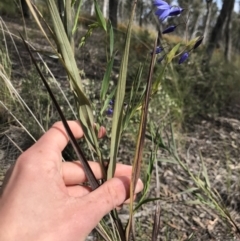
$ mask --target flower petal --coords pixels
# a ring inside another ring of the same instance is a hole
[[[114,109],[110,108],[106,111],[106,113],[108,116],[112,116],[113,114],[113,110]]]
[[[168,5],[168,3],[162,0],[154,0],[154,3],[152,3],[156,6],[164,5]]]
[[[167,10],[157,9],[155,13],[155,16],[156,14],[159,18],[160,14],[161,16],[163,12]]]
[[[189,56],[189,54],[190,53],[186,52],[182,54],[180,58],[178,63],[181,64],[187,60]]]
[[[162,34],[170,33],[174,31],[175,30],[177,26],[176,25],[172,25],[170,26],[164,30],[163,30]]]
[[[159,19],[163,21],[169,16],[170,10],[170,9],[164,11],[163,12],[159,17]]]
[[[171,6],[169,5],[160,5],[162,6],[157,6],[158,9],[166,10],[167,9],[171,9]]]
[[[169,16],[176,16],[180,14],[185,10],[179,7],[175,8],[177,7],[173,8],[172,8],[170,12]]]

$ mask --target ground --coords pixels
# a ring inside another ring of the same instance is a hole
[[[212,189],[216,191],[222,199],[222,202],[230,213],[232,218],[240,228],[240,193],[239,174],[240,166],[239,162],[240,126],[240,107],[236,103],[220,116],[201,119],[188,124],[188,128],[177,134],[179,156],[188,166],[191,171],[196,175],[202,172],[203,167],[201,157],[207,170]],[[226,220],[222,219],[214,209],[209,206],[195,202],[198,194],[198,190],[192,193],[186,191],[193,187],[194,183],[179,165],[163,161],[163,153],[159,151],[159,160],[157,164],[157,170],[160,182],[160,190],[157,190],[160,200],[160,221],[159,240],[240,240],[238,232]],[[13,143],[9,142],[8,137],[17,141],[20,147],[26,147],[25,139],[18,136],[24,136],[22,129],[14,124],[0,132],[0,186],[8,167],[14,163],[18,152]],[[85,71],[85,78],[98,81],[102,78],[104,71],[104,56],[99,47],[99,44],[94,44],[97,36],[93,37],[89,39],[92,43],[84,48],[81,55],[78,59],[79,68]],[[145,205],[136,215],[137,240],[151,240],[151,232],[153,224],[153,220],[155,204],[151,203]],[[16,83],[22,76],[21,66],[12,46],[9,41],[13,65],[12,78]],[[23,29],[18,19],[4,17],[4,20],[10,31],[16,34]],[[67,85],[64,81],[66,80],[63,70],[54,60],[48,59],[50,67],[57,78]],[[26,69],[31,65],[29,58],[20,40],[15,40]],[[119,154],[127,160],[129,160],[129,149],[133,148],[131,143],[123,143]],[[27,30],[30,37],[39,35],[33,22],[27,21]],[[44,41],[39,37],[34,40],[34,47],[47,49]],[[150,196],[155,197],[156,190],[156,171],[152,179]],[[127,208],[123,208],[119,215],[123,222],[127,222]],[[90,236],[87,240],[99,240]]]

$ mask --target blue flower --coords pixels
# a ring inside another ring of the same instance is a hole
[[[109,105],[113,106],[114,104],[114,100],[110,100],[109,103]]]
[[[157,8],[157,11],[155,13],[159,18],[159,19],[163,21],[169,16],[176,16],[180,14],[183,10],[182,8],[178,7],[174,7],[170,5],[166,2],[162,0],[154,0],[154,4]]]
[[[157,6],[168,5],[168,3],[162,0],[154,0],[154,5]]]
[[[181,64],[187,60],[189,56],[189,53],[188,52],[184,52],[181,56],[178,63]]]
[[[171,7],[172,8],[167,2],[160,0],[155,0],[154,3],[155,6],[157,6],[157,11],[155,13],[159,18],[160,20],[164,21],[169,15],[171,11]]]
[[[171,11],[171,6],[167,5],[170,7],[166,9],[159,9],[158,7],[158,9],[155,13],[158,17],[160,20],[164,21],[169,15]]]
[[[170,12],[169,15],[170,16],[176,16],[180,14],[185,10],[180,7],[173,7]]]
[[[157,54],[161,53],[163,50],[163,48],[158,46],[157,45],[155,52]]]
[[[108,116],[112,116],[113,114],[113,110],[114,109],[110,108],[106,111],[106,113]]]
[[[177,26],[175,25],[171,25],[173,26],[170,26],[163,31],[162,34],[170,33],[174,31],[175,30]]]
[[[158,54],[162,52],[163,50],[163,48],[159,46],[157,46],[155,52],[155,54]],[[153,54],[153,52],[150,53]]]

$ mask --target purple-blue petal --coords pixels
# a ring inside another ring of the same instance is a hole
[[[170,9],[166,10],[159,16],[159,19],[163,21],[169,16],[170,10]]]
[[[107,115],[109,116],[113,115],[113,109],[111,108],[109,108],[106,112]]]
[[[155,50],[155,54],[158,54],[162,52],[163,50],[163,48],[159,46],[157,46]],[[150,53],[153,54],[153,52]]]
[[[179,7],[175,8],[177,7],[173,8],[172,8],[169,14],[169,16],[176,16],[180,14],[185,10]]]
[[[156,6],[164,5],[168,5],[168,3],[162,0],[154,0],[154,3],[152,3]]]
[[[186,52],[182,54],[180,58],[178,63],[181,64],[187,60],[189,56],[189,54],[190,53]]]
[[[163,48],[159,46],[157,46],[155,52],[155,54],[158,54],[162,52],[163,50]]]
[[[173,26],[170,26],[164,30],[163,30],[162,34],[170,33],[174,31],[175,30],[177,26],[175,25],[171,25]]]
[[[155,15],[159,16],[162,15],[163,12],[167,10],[157,9],[155,13]]]
[[[171,6],[169,5],[160,5],[162,6],[157,6],[157,10],[158,9],[164,10],[171,9]]]

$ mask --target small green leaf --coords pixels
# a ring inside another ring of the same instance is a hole
[[[172,59],[175,57],[176,53],[178,50],[181,44],[182,43],[179,43],[173,47],[171,51],[167,54],[167,58],[166,56],[167,62],[168,64],[171,63]]]
[[[114,40],[114,34],[112,25],[110,22],[109,26],[110,25],[109,33],[110,43],[109,42],[110,50],[110,56],[111,58],[113,54]]]
[[[74,35],[77,29],[77,27],[79,20],[80,12],[82,4],[82,0],[80,0],[78,4],[77,11],[75,15],[74,21],[74,25],[72,31],[72,35]],[[73,8],[76,2],[76,0],[75,0],[72,2],[72,6]]]
[[[152,174],[154,166],[154,164],[156,160],[156,153],[153,152],[155,151],[151,151],[150,159],[149,160],[148,167],[146,172],[146,176],[144,182],[144,188],[142,192],[142,195],[136,207],[135,206],[134,212],[137,211],[138,208],[141,207],[142,204],[145,203],[147,193],[148,193],[150,187]]]
[[[186,46],[188,50],[192,49],[196,43],[201,37],[199,36],[195,38],[188,42]]]
[[[112,99],[116,92],[116,88],[114,88],[114,90],[110,93],[108,97],[106,98],[105,99],[103,106],[100,113],[101,113],[102,116],[104,112],[107,108],[109,104],[110,100],[112,100]]]
[[[99,23],[104,30],[107,31],[107,26],[106,21],[100,9],[98,2],[95,0],[94,0],[95,10],[96,16]]]
[[[112,57],[108,63],[107,66],[103,79],[101,89],[100,95],[101,101],[104,101],[109,87],[110,77],[112,70],[114,60],[114,56],[112,56]]]
[[[203,167],[202,173],[205,180],[205,182],[208,188],[211,189],[211,184],[210,183],[208,174],[207,169],[204,163],[203,157],[202,156],[200,152],[200,159],[202,163],[202,169]]]

